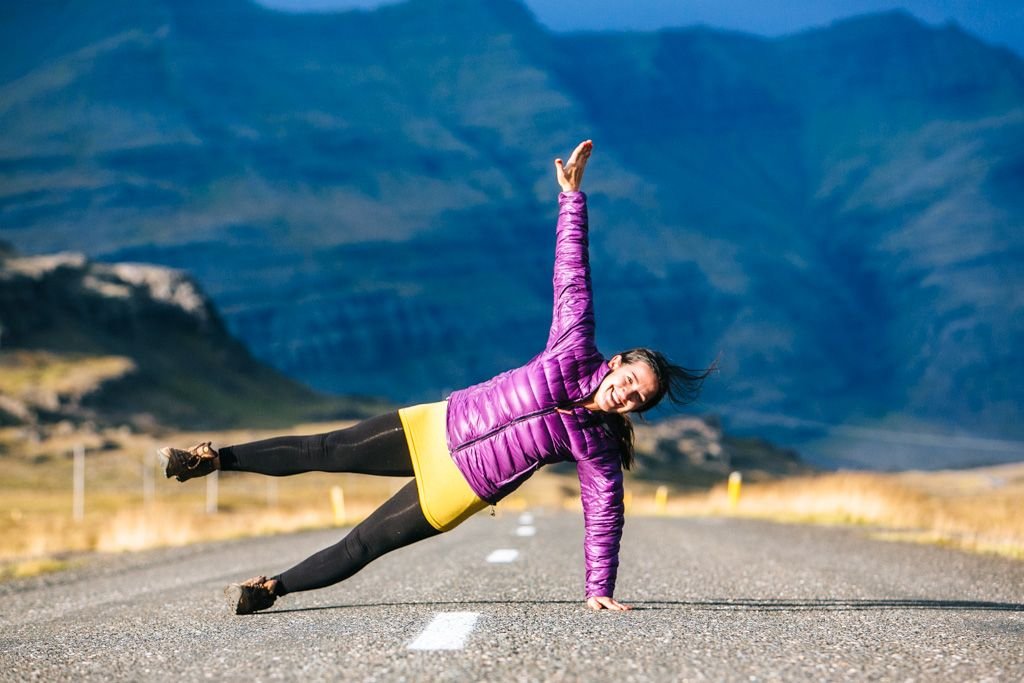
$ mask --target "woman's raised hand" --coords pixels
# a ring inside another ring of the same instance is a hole
[[[563,192],[578,191],[581,183],[586,164],[590,156],[593,145],[592,140],[585,140],[578,145],[572,153],[567,163],[563,165],[562,158],[555,158],[556,178]]]

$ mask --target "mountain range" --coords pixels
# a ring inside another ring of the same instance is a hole
[[[414,0],[369,12],[305,15],[276,13],[244,0],[203,3],[193,0],[48,0],[0,7],[0,236],[30,255],[73,248],[101,261],[143,261],[186,269],[209,291],[231,331],[282,372],[324,391],[382,396],[398,402],[432,400],[529,359],[544,343],[550,318],[550,278],[557,190],[550,163],[584,137],[596,140],[587,176],[599,346],[608,354],[640,344],[660,348],[685,365],[701,368],[718,356],[721,370],[708,381],[701,409],[719,411],[731,430],[759,430],[823,463],[881,467],[961,465],[1022,458],[1024,292],[1024,61],[1007,50],[987,45],[954,26],[930,27],[901,12],[868,15],[777,40],[698,27],[645,33],[551,34],[514,0]]]

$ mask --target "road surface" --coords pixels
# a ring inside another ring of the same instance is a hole
[[[588,612],[582,602],[582,520],[572,514],[478,515],[457,530],[384,557],[347,582],[323,590],[285,596],[270,611],[246,617],[229,615],[220,592],[226,583],[261,573],[274,574],[341,536],[341,529],[95,558],[79,569],[0,585],[0,680],[187,680],[532,681],[971,680],[1016,681],[1024,680],[1024,562],[918,545],[873,541],[857,530],[782,525],[731,519],[628,518],[616,598],[636,607],[628,613]]]

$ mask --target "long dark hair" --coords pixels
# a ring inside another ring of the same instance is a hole
[[[654,373],[658,384],[658,389],[643,406],[634,411],[641,415],[656,406],[667,396],[676,407],[681,407],[698,399],[704,380],[717,369],[718,363],[717,359],[707,368],[701,371],[692,370],[672,363],[660,352],[645,348],[634,348],[619,354],[622,364],[642,362],[648,365]],[[624,469],[630,469],[634,461],[634,432],[632,420],[624,414],[616,413],[609,413],[605,416],[620,442],[622,465]]]

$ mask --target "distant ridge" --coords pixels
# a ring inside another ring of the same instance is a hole
[[[216,311],[201,290],[185,273],[162,267],[129,263],[102,264],[90,262],[82,254],[68,253],[21,258],[0,247],[0,422],[39,427],[59,421],[113,425],[129,424],[146,431],[169,427],[204,429],[243,426],[293,426],[296,422],[362,416],[381,407],[380,401],[326,397],[309,390],[253,359],[245,347],[227,333]]]
[[[695,28],[642,33],[551,34],[517,2],[414,1],[373,11],[311,16],[276,13],[241,0],[217,4],[147,0],[129,5],[74,2],[6,7],[0,31],[9,54],[0,68],[0,233],[27,254],[73,249],[103,261],[147,261],[189,270],[212,296],[230,329],[275,367],[324,391],[384,395],[400,403],[434,399],[529,359],[543,343],[550,315],[550,271],[555,204],[550,162],[583,136],[598,143],[588,178],[599,344],[607,354],[635,345],[657,346],[688,365],[701,366],[722,352],[722,373],[708,384],[705,402],[722,408],[727,430],[743,430],[746,411],[780,416],[772,440],[801,448],[819,462],[891,466],[938,466],[978,462],[978,453],[905,447],[782,426],[796,422],[1012,439],[1024,439],[1023,301],[1024,205],[1024,62],[1007,50],[988,46],[955,26],[930,27],[899,11],[867,16],[775,40]]]

